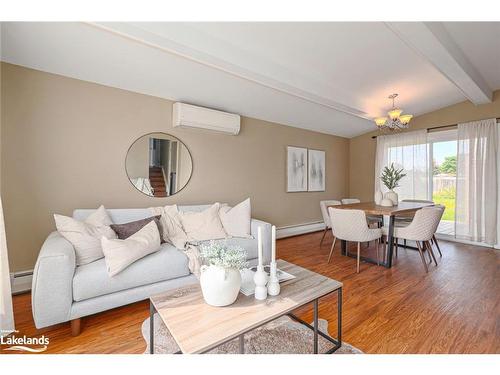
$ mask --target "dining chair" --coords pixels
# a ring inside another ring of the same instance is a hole
[[[413,218],[413,214],[409,214],[411,215],[398,215],[395,217],[395,221],[410,223],[411,222]],[[430,200],[407,199],[404,199],[400,201],[402,202],[419,203],[423,203],[434,204],[434,202]]]
[[[442,253],[437,239],[435,235],[435,233],[436,233],[440,223],[443,215],[446,208],[444,205],[438,204],[434,206],[433,207],[441,210],[441,213],[439,219],[436,224],[436,226],[434,230],[434,234],[431,240],[431,245],[434,244],[435,244],[437,249],[440,256],[441,257],[442,257]]]
[[[428,272],[428,267],[423,253],[427,251],[437,267],[437,261],[435,257],[429,241],[433,238],[434,235],[442,215],[442,208],[440,207],[430,206],[432,207],[425,207],[417,211],[416,212],[411,222],[408,226],[400,227],[396,226],[394,229],[394,238],[415,241],[423,264],[426,272]],[[387,236],[388,232],[388,227],[382,227],[382,233]],[[397,250],[397,241],[396,243],[396,252]]]
[[[334,237],[334,241],[332,245],[328,259],[328,263],[330,263],[335,244],[337,238],[346,241],[357,242],[357,273],[360,273],[360,246],[361,242],[368,242],[376,240],[377,258],[377,264],[379,261],[379,251],[380,239],[382,235],[382,230],[379,228],[370,228],[367,223],[365,212],[361,210],[341,209],[330,207],[328,209],[330,218],[332,231]]]
[[[414,216],[410,215],[408,216],[396,216],[395,219],[396,224],[400,226],[408,225],[412,221],[413,217]],[[430,200],[408,199],[404,199],[400,202],[404,202],[425,203],[433,204],[435,203],[431,200]],[[434,234],[432,241],[431,239],[431,244],[435,244],[441,257],[442,257],[442,255],[439,244]],[[404,242],[403,246],[407,247],[406,246],[406,240],[404,240]],[[442,207],[444,213],[444,211],[445,207],[441,205],[438,206]],[[435,205],[434,207],[436,207],[439,205]]]
[[[371,215],[367,215],[367,220],[369,224],[375,224],[378,226],[376,227],[381,227],[383,224],[383,217],[381,216]],[[342,204],[350,204],[361,203],[360,199],[354,198],[343,198],[345,199],[341,199]]]
[[[331,229],[331,224],[329,215],[328,210],[328,206],[337,205],[341,205],[341,202],[337,200],[324,200],[320,201],[320,207],[323,218],[324,223],[325,225],[325,229],[322,237],[320,242],[320,246],[321,246],[327,232],[327,231]]]

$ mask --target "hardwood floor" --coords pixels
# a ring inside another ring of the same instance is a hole
[[[344,282],[343,340],[368,353],[500,353],[500,251],[491,249],[440,241],[443,258],[438,260],[440,266],[429,265],[429,274],[425,273],[418,253],[412,250],[399,249],[399,255],[392,270],[373,265],[361,263],[361,274],[356,274],[356,260],[339,255],[340,242],[336,247],[331,263],[326,263],[332,240],[330,232],[320,248],[321,232],[311,234],[279,240],[277,245],[278,257]],[[141,324],[148,316],[148,303],[144,301],[102,313],[83,319],[82,333],[76,337],[71,336],[69,323],[42,330],[35,329],[31,315],[30,294],[14,296],[16,327],[21,335],[35,336],[43,334],[51,340],[47,353],[142,353],[146,348],[141,333]],[[332,322],[331,327],[335,327],[336,311],[336,296],[331,296],[320,301],[320,316]],[[307,320],[312,320],[312,310],[307,307],[296,314]],[[374,250],[362,248],[362,253]]]

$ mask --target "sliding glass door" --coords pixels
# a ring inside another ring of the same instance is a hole
[[[492,182],[496,179],[492,155],[497,155],[491,138],[496,137],[490,120],[482,120],[484,123],[472,123],[471,127],[460,127],[461,135],[460,142],[458,129],[427,132],[425,129],[377,137],[377,150],[375,164],[375,191],[387,192],[387,188],[382,185],[380,178],[383,168],[392,164],[399,169],[403,169],[406,175],[401,181],[397,191],[400,199],[429,200],[445,206],[445,211],[437,232],[448,237],[488,243],[495,242],[492,228],[496,230],[500,239],[500,228],[492,218],[491,212],[495,211],[496,198],[495,187]],[[461,167],[457,162],[459,145],[462,145],[460,153]],[[457,187],[461,198],[457,201]],[[500,204],[497,215],[500,221]],[[497,177],[500,182],[500,169]],[[456,177],[459,171],[460,178]]]
[[[428,198],[438,204],[444,205],[446,208],[437,232],[444,235],[455,236],[455,217],[456,195],[456,179],[457,157],[457,130],[448,130],[428,134],[429,168],[429,187]]]

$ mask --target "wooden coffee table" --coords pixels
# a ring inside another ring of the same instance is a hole
[[[297,278],[281,283],[281,294],[260,302],[252,296],[246,296],[240,293],[235,303],[225,307],[214,307],[205,303],[199,284],[194,284],[164,293],[150,298],[150,353],[154,354],[154,314],[158,313],[161,319],[180,348],[179,353],[204,353],[238,337],[240,353],[244,353],[244,334],[282,316],[287,315],[314,331],[313,352],[318,354],[318,336],[320,335],[331,342],[334,346],[326,353],[332,353],[341,347],[342,309],[342,283],[282,260],[278,260],[278,268],[294,275]],[[334,338],[318,330],[318,299],[336,291],[338,295],[337,302],[338,315],[337,324],[338,337]],[[314,319],[312,325],[295,316],[291,311],[312,302]]]

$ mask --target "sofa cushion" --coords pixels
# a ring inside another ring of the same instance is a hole
[[[162,244],[160,250],[141,259],[135,262],[114,277],[110,277],[106,268],[105,260],[101,259],[91,263],[76,268],[73,280],[73,301],[79,301],[128,289],[161,281],[172,279],[189,275],[188,260],[184,253],[169,244]]]
[[[135,262],[159,250],[161,245],[158,227],[154,221],[150,221],[147,225],[126,239],[110,239],[102,238],[101,242],[109,275],[113,277],[121,272]]]
[[[160,225],[162,229],[162,235],[164,241],[170,243],[176,247],[180,249],[184,249],[186,244],[188,240],[187,236],[182,226],[180,219],[180,213],[178,210],[177,205],[169,205],[162,207],[150,207],[151,212],[155,215],[160,215]]]
[[[84,221],[80,221],[73,218],[62,215],[54,214],[54,217],[57,229],[61,235],[69,241],[74,247],[76,255],[76,265],[82,265],[90,263],[104,256],[101,245],[101,237],[112,239],[116,238],[115,232],[110,228],[111,220],[105,208],[101,205],[98,209],[93,211]]]
[[[228,246],[238,246],[243,248],[247,253],[247,261],[258,257],[257,239],[251,238],[229,238],[227,239],[216,240],[213,242],[220,243],[224,243]],[[207,244],[208,242],[202,242]]]
[[[251,207],[250,198],[248,198],[231,208],[225,205],[221,206],[219,213],[224,229],[229,236],[235,237],[250,238],[251,236]]]
[[[180,220],[189,242],[194,242],[219,239],[222,239],[227,237],[219,217],[220,203],[215,203],[205,210],[200,212],[183,212],[180,216]]]
[[[152,216],[148,218],[138,220],[126,223],[120,224],[111,224],[110,226],[116,234],[118,238],[122,240],[126,239],[131,236],[137,232],[150,222],[153,221],[155,222],[159,231],[161,243],[165,242],[163,239],[162,227],[160,222],[161,216],[157,215],[158,216]]]

